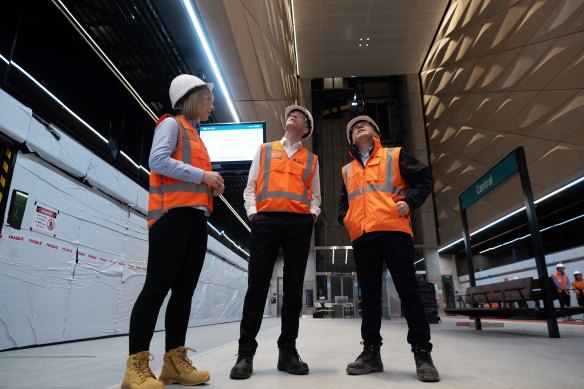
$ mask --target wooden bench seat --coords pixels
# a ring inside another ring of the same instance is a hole
[[[532,320],[547,319],[547,313],[541,306],[540,302],[543,298],[540,280],[529,277],[466,288],[466,293],[458,298],[458,308],[446,308],[444,313],[469,316],[475,318],[487,317],[506,318],[515,318]],[[566,307],[562,308],[555,308],[554,313],[556,317],[569,316],[584,313],[584,307]],[[529,301],[534,302],[535,307],[529,307]],[[553,281],[549,278],[549,282],[553,285]],[[558,299],[554,294],[553,300]]]

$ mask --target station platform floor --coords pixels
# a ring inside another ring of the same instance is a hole
[[[346,365],[357,357],[363,349],[360,343],[360,319],[324,319],[302,318],[300,324],[300,334],[297,344],[301,358],[309,364],[310,374],[305,376],[295,376],[276,370],[280,318],[265,318],[258,338],[259,346],[254,362],[254,373],[249,380],[236,381],[229,379],[229,372],[236,359],[239,322],[188,329],[187,345],[197,349],[198,353],[189,353],[196,368],[210,371],[211,381],[198,387],[208,389],[275,389],[332,388],[336,389],[399,388],[545,388],[584,388],[584,322],[559,322],[561,339],[549,339],[545,322],[521,321],[482,320],[486,327],[481,332],[465,325],[473,321],[460,317],[442,317],[442,323],[431,325],[434,348],[432,355],[442,379],[437,383],[422,383],[417,380],[413,358],[406,340],[407,327],[404,319],[383,320],[382,329],[384,344],[381,350],[385,371],[362,376],[348,376],[345,372]],[[118,389],[124,372],[128,341],[127,336],[109,338],[0,352],[0,388],[9,389],[33,388],[38,389]],[[158,375],[162,364],[164,332],[156,332],[150,347],[155,359],[151,363],[152,370]],[[166,385],[165,388],[181,388],[181,385]]]

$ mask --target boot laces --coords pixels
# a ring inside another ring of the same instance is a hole
[[[299,354],[295,348],[294,353],[296,357],[297,357],[300,362],[304,362],[303,361],[299,355]]]
[[[364,345],[364,348],[360,355],[357,357],[355,361],[357,361],[360,359],[365,359],[371,354],[375,352],[375,346],[368,346]],[[360,343],[363,344],[363,342]]]
[[[133,364],[138,375],[143,381],[150,377],[152,378],[156,378],[149,366],[149,361],[152,361],[154,359],[152,355],[146,353],[137,356]]]
[[[418,366],[425,364],[433,365],[433,364],[430,352],[425,349],[416,349],[414,352],[415,359]]]
[[[184,351],[181,356],[180,360],[181,364],[191,370],[196,370],[196,369],[193,365],[191,360],[188,358],[187,354],[189,350],[193,352],[197,352],[197,350],[193,348],[188,347],[184,347]]]
[[[300,362],[303,362],[296,348],[292,348],[288,350],[290,350],[291,355],[296,357]]]
[[[364,359],[368,356],[366,355],[370,352],[366,349],[364,349],[358,357],[357,357],[355,361],[357,361],[361,359]]]

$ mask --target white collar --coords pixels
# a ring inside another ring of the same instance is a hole
[[[280,141],[283,146],[289,146],[291,149],[296,150],[300,149],[302,147],[302,143],[303,142],[299,141],[293,144],[284,136]]]
[[[371,154],[373,150],[374,146],[373,146],[366,151],[364,152],[359,152],[361,158],[368,158]]]

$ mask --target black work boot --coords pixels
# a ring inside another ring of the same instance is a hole
[[[291,374],[298,375],[304,375],[309,373],[309,369],[307,364],[301,360],[297,351],[296,348],[279,348],[279,357],[277,366],[278,370],[287,372]]]
[[[231,370],[230,375],[230,379],[248,379],[252,375],[253,369],[253,359],[254,355],[250,353],[244,353],[240,352],[237,359],[236,363]]]
[[[412,349],[416,365],[416,372],[419,380],[423,382],[438,382],[440,379],[439,374],[436,368],[433,363],[430,353],[430,348],[426,346],[414,345],[413,344]]]
[[[358,356],[355,362],[348,364],[346,370],[347,374],[352,375],[361,375],[368,374],[374,372],[383,372],[383,365],[380,354],[380,345],[364,345],[364,349],[362,353]]]

